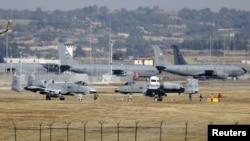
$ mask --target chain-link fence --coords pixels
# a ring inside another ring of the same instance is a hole
[[[32,123],[27,126],[18,122],[13,122],[8,127],[4,126],[1,127],[1,136],[0,140],[7,141],[56,141],[108,141],[189,141],[207,141],[207,124],[213,124],[213,122],[209,122],[205,124],[198,126],[193,129],[194,125],[190,125],[189,121],[181,121],[173,123],[168,123],[163,121],[153,122],[142,122],[138,121],[130,122],[115,121],[117,122],[97,121],[84,121],[80,122],[41,122],[36,124]],[[237,120],[234,124],[238,124]]]

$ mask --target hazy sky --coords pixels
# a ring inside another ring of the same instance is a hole
[[[83,7],[95,5],[100,6],[107,6],[108,8],[113,10],[116,9],[126,8],[128,10],[132,10],[136,9],[140,6],[141,7],[151,7],[151,8],[156,5],[160,7],[160,9],[164,9],[166,11],[178,11],[183,8],[196,9],[210,8],[212,11],[216,11],[217,12],[220,8],[224,7],[231,8],[238,10],[243,10],[250,11],[250,0],[0,0],[0,9],[23,10],[23,9],[34,10],[37,8],[42,8],[43,11],[53,11],[58,9],[64,11],[70,10],[78,8],[83,8]]]

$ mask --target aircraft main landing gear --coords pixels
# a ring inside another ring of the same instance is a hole
[[[51,100],[51,95],[50,94],[46,94],[46,100]]]
[[[65,100],[65,97],[62,95],[60,95],[59,98],[59,100]]]

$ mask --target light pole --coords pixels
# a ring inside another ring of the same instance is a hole
[[[233,64],[235,64],[235,39],[233,39]]]
[[[12,58],[10,61],[11,65],[10,70],[10,74],[14,73],[12,71]]]
[[[209,56],[210,66],[211,64],[211,55],[212,53],[211,54],[212,47],[212,43],[211,39],[212,41],[211,36],[210,34],[210,51]]]
[[[112,46],[111,35],[110,36],[111,32],[111,23],[110,21],[109,30],[109,48],[110,58],[110,62],[109,60],[110,64],[110,75],[112,75],[112,48],[111,50]]]
[[[92,37],[91,32],[91,28],[92,28],[90,24],[90,65],[91,69],[90,67],[91,71],[90,74],[92,78],[92,41],[91,38],[92,40],[91,35]]]
[[[224,36],[224,40],[223,44],[224,42],[223,46],[224,44],[224,48],[223,59],[224,59],[223,63],[225,64],[225,49],[226,45],[225,42],[225,38]]]
[[[6,34],[6,60],[8,57],[8,31]]]
[[[111,39],[110,44],[110,66],[111,76],[112,74],[112,54],[113,50],[112,52],[113,45],[113,41]]]
[[[33,63],[34,67],[33,65],[34,69],[33,67],[34,70],[33,71],[35,75],[35,61],[36,63],[35,58],[33,61],[34,65]]]

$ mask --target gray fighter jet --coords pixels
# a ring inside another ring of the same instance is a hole
[[[142,77],[148,77],[159,74],[159,71],[153,66],[142,65],[122,64],[80,64],[75,60],[73,58],[72,51],[73,53],[72,46],[69,46],[62,43],[58,43],[59,58],[60,60],[61,65],[60,67],[62,72],[67,70],[70,71],[77,73],[84,73],[90,75],[110,74],[110,73],[112,69],[112,75],[123,76],[131,75],[135,78]]]
[[[183,93],[191,95],[194,94],[198,93],[199,89],[198,79],[187,79],[185,86],[184,87],[181,83],[177,82],[164,81],[163,84],[160,84],[159,79],[157,76],[152,76],[151,78],[150,76],[149,84],[136,82],[132,81],[133,82],[127,82],[122,86],[117,87],[114,92],[118,92],[123,94],[138,93],[143,93],[144,95],[145,96],[154,97],[154,99],[162,100],[162,96],[166,96],[168,92],[169,93],[176,93],[180,94]]]
[[[16,75],[13,75],[12,86],[11,90],[12,89],[14,91],[21,92],[22,90],[26,90],[34,92],[40,92],[40,94],[44,94],[46,95],[46,99],[52,97],[63,97],[63,95],[70,95],[75,93],[82,94],[86,95],[87,94],[97,93],[95,89],[89,86],[84,82],[79,81],[77,82],[72,82],[58,83],[54,83],[54,80],[40,80],[36,79],[34,75],[30,75],[28,78],[28,81],[27,86],[23,87],[22,87],[21,83],[21,79],[20,76]]]
[[[178,75],[185,76],[192,76],[193,78],[200,79],[226,79],[231,76],[234,80],[248,72],[247,71],[246,68],[241,67],[241,66],[230,64],[185,64],[186,61],[182,60],[178,61],[183,63],[182,64],[176,65],[174,65],[168,62],[165,57],[164,57],[162,52],[158,46],[153,46],[155,58],[156,66],[157,67],[159,71],[163,71]],[[181,53],[177,51],[176,55],[180,56],[175,58],[183,59],[183,57],[180,57]]]

